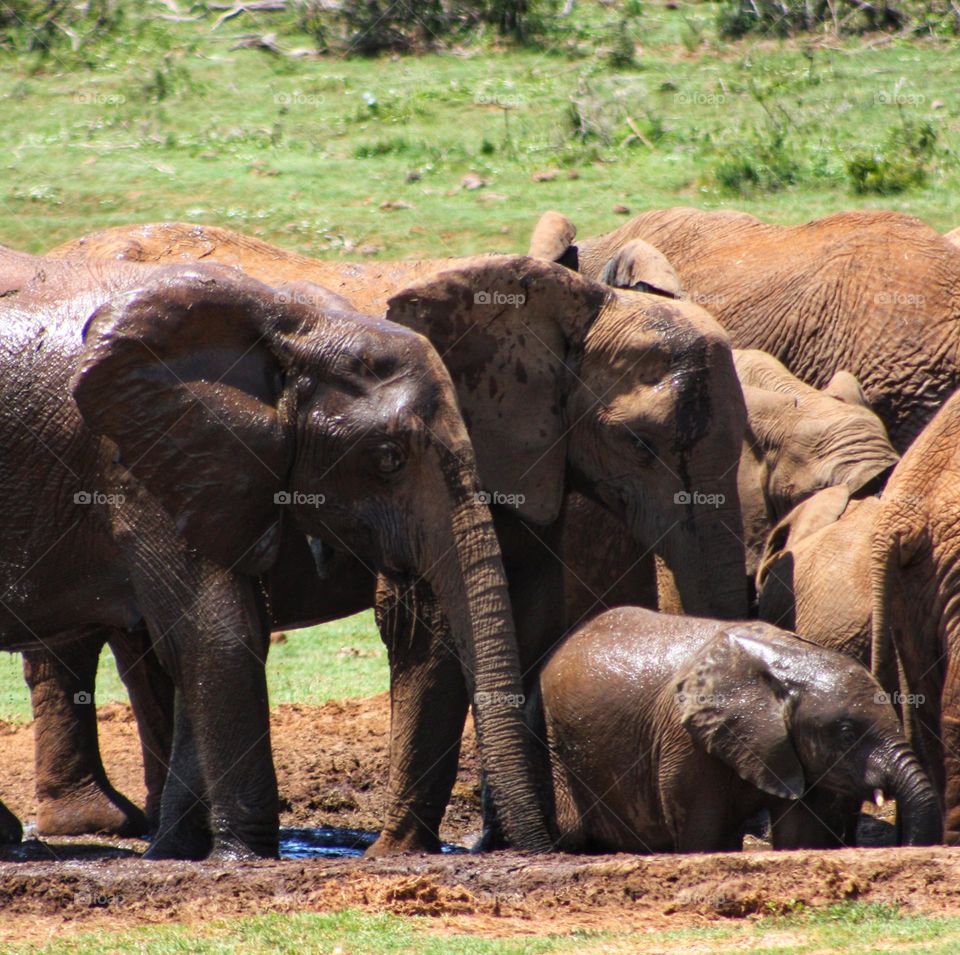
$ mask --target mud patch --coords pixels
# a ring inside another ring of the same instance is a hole
[[[498,936],[532,935],[581,929],[621,931],[718,924],[854,900],[902,906],[904,910],[934,913],[960,910],[960,855],[949,849],[867,849],[826,852],[772,853],[758,839],[748,839],[751,850],[740,854],[680,856],[529,856],[508,852],[477,856],[454,854],[386,859],[318,858],[240,863],[146,862],[139,858],[144,842],[79,838],[29,842],[0,854],[0,939],[42,939],[63,931],[119,928],[148,923],[192,922],[272,911],[332,911],[347,908],[429,917],[436,930]],[[273,736],[283,799],[284,827],[355,829],[358,844],[368,841],[381,816],[386,775],[388,700],[383,696],[366,701],[342,701],[318,707],[280,706],[274,713]],[[143,790],[134,723],[127,706],[104,707],[99,724],[107,766],[113,780],[131,798],[142,800]],[[29,727],[4,727],[0,759],[8,804],[29,823],[35,818],[32,772],[32,734]],[[480,828],[476,753],[470,738],[443,835],[449,843],[469,844]],[[308,842],[317,835],[284,833]]]

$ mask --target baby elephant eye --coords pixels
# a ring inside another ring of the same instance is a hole
[[[858,735],[856,729],[852,723],[844,721],[840,723],[839,728],[841,741],[844,746],[851,747],[858,741]]]
[[[388,475],[398,472],[403,466],[405,462],[404,457],[401,451],[397,446],[390,444],[386,444],[377,448],[374,453],[374,462],[377,469],[381,474]]]
[[[644,436],[633,433],[632,438],[634,446],[639,455],[647,459],[652,459],[657,456],[656,447],[652,441]]]

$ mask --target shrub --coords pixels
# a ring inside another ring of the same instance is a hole
[[[774,192],[796,183],[800,177],[801,166],[786,132],[781,128],[768,133],[752,133],[733,155],[729,155],[717,162],[712,171],[713,178],[722,190],[733,194],[742,195],[758,192]]]
[[[828,32],[838,34],[910,29],[915,31],[956,33],[960,24],[960,15],[950,0],[829,0],[722,0],[717,16],[718,31],[726,38],[739,38],[752,32],[781,37],[804,31]]]
[[[542,25],[539,8],[549,0],[343,0],[334,8],[325,0],[299,0],[298,17],[299,27],[312,36],[322,50],[340,49],[349,54],[370,55],[386,51],[400,51],[433,46],[437,42],[463,34],[481,25],[491,25],[502,35],[524,41]]]
[[[3,0],[0,4],[0,46],[22,53],[38,53],[45,55],[57,50],[66,49],[77,52],[94,42],[117,31],[123,21],[122,6],[119,0],[88,0],[81,2],[74,0]]]
[[[883,146],[875,150],[857,152],[846,163],[847,176],[855,193],[863,194],[891,195],[927,184],[929,166],[934,154],[937,137],[936,132],[930,123],[917,123],[906,122],[890,130]]]

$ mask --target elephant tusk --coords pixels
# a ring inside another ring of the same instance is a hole
[[[878,788],[874,790],[873,795],[873,800],[878,808],[882,808],[885,803],[885,798],[882,790]]]

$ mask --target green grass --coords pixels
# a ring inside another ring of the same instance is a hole
[[[419,955],[532,955],[573,952],[579,955],[637,955],[648,952],[683,951],[721,953],[747,950],[758,955],[797,955],[836,951],[857,955],[889,951],[901,953],[954,953],[960,950],[960,917],[941,918],[903,914],[895,909],[854,903],[789,917],[768,917],[755,922],[735,921],[715,927],[632,933],[577,932],[505,939],[489,939],[461,934],[433,934],[433,920],[349,911],[331,914],[266,915],[194,926],[155,926],[127,931],[68,936],[41,947],[9,946],[3,950],[13,955],[30,951],[52,955],[98,955],[109,952],[146,952],[162,955],[191,952],[197,955],[268,952],[293,953],[308,952],[360,955],[390,955],[409,952]]]
[[[771,219],[791,222],[854,205],[910,210],[944,230],[960,223],[960,171],[955,158],[960,114],[960,46],[932,41],[723,41],[715,35],[715,4],[646,5],[630,27],[641,42],[633,67],[613,68],[607,55],[623,12],[582,0],[572,21],[543,50],[472,48],[466,56],[443,54],[370,60],[286,59],[251,50],[235,50],[206,23],[156,25],[98,54],[94,70],[0,58],[0,91],[7,147],[0,172],[0,242],[36,252],[105,224],[174,219],[227,225],[318,256],[340,255],[370,244],[385,258],[487,250],[522,251],[537,214],[550,207],[568,211],[585,234],[613,227],[615,202],[639,210],[682,203],[708,207],[736,206]],[[907,124],[929,123],[936,136],[935,154],[912,188],[894,197],[855,194],[847,165],[850,158],[882,154],[897,131]],[[460,188],[467,172],[489,181],[481,190]],[[533,173],[554,170],[553,180],[533,182]],[[383,202],[410,203],[410,209],[380,209]],[[244,30],[258,22],[247,14]]]
[[[288,632],[286,641],[272,645],[268,657],[267,671],[271,704],[294,703],[318,704],[330,699],[372,696],[388,688],[388,676],[386,652],[375,626],[371,610],[352,617],[316,627]],[[29,695],[22,677],[22,662],[19,654],[0,654],[0,721],[25,722],[31,718]],[[127,693],[119,677],[111,652],[102,653],[97,679],[96,698],[99,703],[127,701]]]

